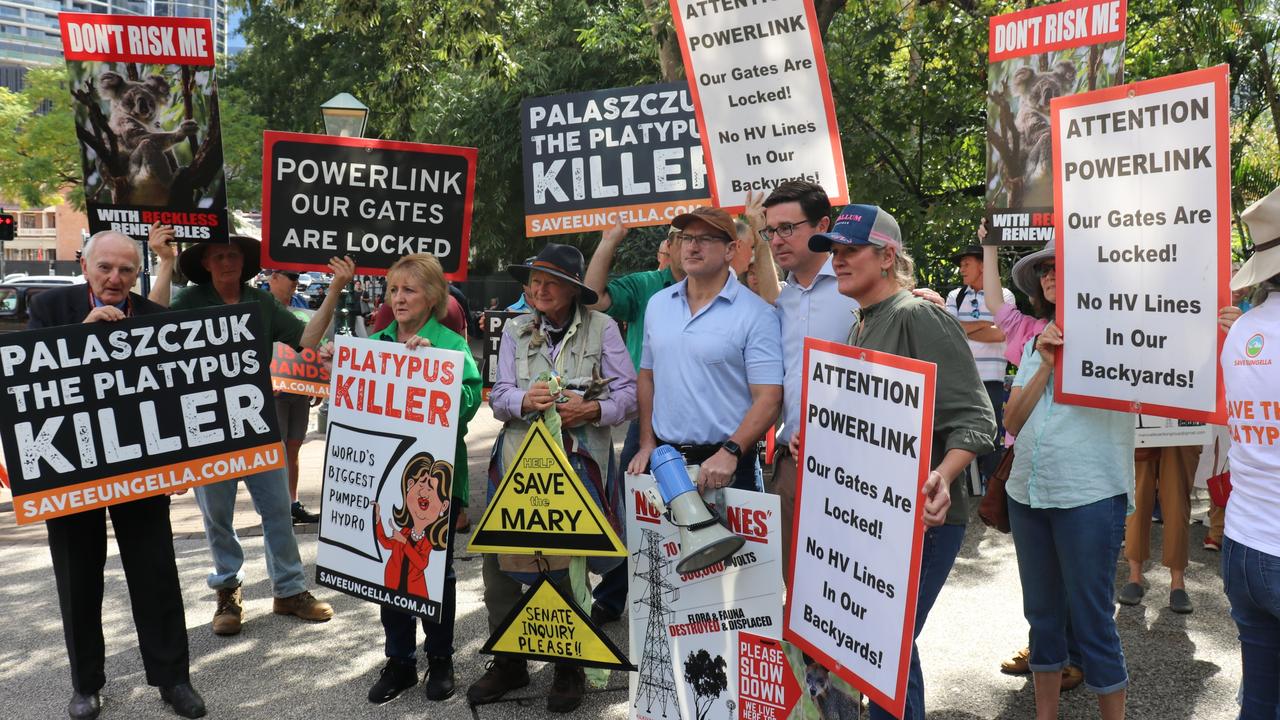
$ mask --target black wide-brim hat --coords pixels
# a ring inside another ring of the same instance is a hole
[[[972,257],[980,261],[984,260],[983,247],[980,245],[970,245],[965,247],[962,251],[951,256],[952,263],[959,264],[964,257]]]
[[[210,247],[220,245],[220,243],[197,243],[188,247],[179,254],[178,263],[183,275],[194,284],[204,284],[211,282],[211,274],[203,267],[202,260],[205,253]],[[238,246],[242,252],[244,259],[241,277],[241,282],[247,282],[258,274],[261,270],[260,245],[259,241],[247,236],[239,235],[231,235],[230,242]]]
[[[598,300],[598,294],[583,282],[585,261],[582,254],[576,247],[562,244],[548,243],[535,257],[523,264],[508,266],[507,271],[523,285],[528,285],[531,271],[544,272],[569,282],[580,289],[580,299],[584,305],[594,305]]]

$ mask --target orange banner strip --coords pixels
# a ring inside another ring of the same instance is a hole
[[[229,480],[284,467],[283,445],[277,442],[164,466],[141,472],[127,473],[34,493],[14,496],[14,509],[18,525],[27,524],[119,503],[175,492],[220,481]]]
[[[526,235],[530,237],[584,232],[607,229],[620,219],[626,227],[656,226],[669,224],[672,219],[697,207],[711,205],[711,198],[703,198],[645,204],[617,206],[542,214],[526,215]]]

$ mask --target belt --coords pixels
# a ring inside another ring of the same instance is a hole
[[[721,448],[721,444],[684,444],[657,439],[658,445],[669,445],[677,450],[684,458],[689,465],[700,465],[718,452]],[[753,445],[743,449],[742,457],[736,460],[740,464],[756,457],[756,449]]]

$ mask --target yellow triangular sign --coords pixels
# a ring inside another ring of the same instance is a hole
[[[600,508],[574,472],[559,445],[554,442],[540,419],[531,427],[472,535],[468,548],[472,552],[523,554],[543,553],[564,556],[626,556],[627,550],[609,524]]]
[[[590,622],[589,617],[565,594],[545,576],[541,576],[481,649],[480,653],[518,656],[534,660],[568,662],[577,665],[635,671],[636,667],[629,662],[624,654],[609,638]]]

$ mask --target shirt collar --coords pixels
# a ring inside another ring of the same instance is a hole
[[[731,303],[735,300],[742,285],[737,279],[733,272],[730,270],[725,284],[717,295],[717,298],[722,298]],[[687,302],[687,290],[688,278],[687,276],[671,288],[672,297],[679,297],[683,299]]]
[[[107,306],[107,304],[100,299],[97,295],[90,290],[90,296],[92,305],[94,308]],[[127,295],[124,300],[114,305],[117,308],[127,312],[129,299]]]
[[[813,288],[821,277],[830,277],[836,280],[836,275],[833,268],[831,257],[829,255],[823,264],[815,275],[810,285],[806,288],[800,285],[797,280],[793,271],[788,273],[785,282],[789,286],[807,290]]]

